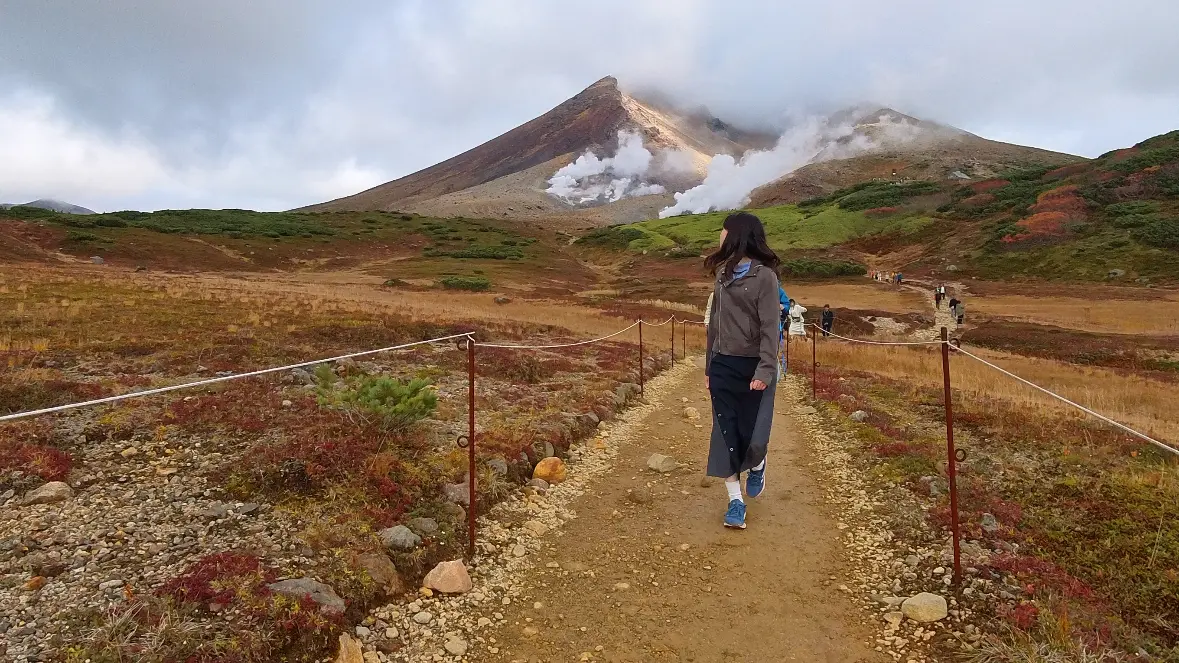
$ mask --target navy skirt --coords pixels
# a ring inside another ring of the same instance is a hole
[[[758,357],[738,357],[718,354],[713,356],[709,364],[709,387],[713,412],[713,424],[707,469],[707,475],[726,478],[750,469],[760,464],[766,457],[774,411],[776,379],[763,391],[750,390],[750,385],[759,362]]]

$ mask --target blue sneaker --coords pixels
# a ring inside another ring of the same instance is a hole
[[[749,470],[745,487],[747,496],[751,498],[756,498],[763,492],[765,485],[765,469],[764,465],[761,470]]]
[[[746,505],[740,500],[735,499],[730,501],[724,520],[724,526],[739,529],[745,529]]]

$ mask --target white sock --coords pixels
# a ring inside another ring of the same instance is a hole
[[[735,500],[743,502],[742,492],[739,475],[733,475],[725,480],[725,484],[730,501]]]
[[[766,459],[762,459],[764,460],[756,466],[752,468],[752,470],[757,471],[761,471],[765,469],[766,463]]]

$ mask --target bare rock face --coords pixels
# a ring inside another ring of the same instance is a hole
[[[463,562],[459,560],[455,560],[440,563],[428,573],[423,582],[423,586],[444,594],[464,594],[472,589],[473,583]]]
[[[24,499],[24,504],[28,505],[49,504],[58,503],[70,499],[73,495],[73,491],[69,485],[63,482],[57,481],[49,482],[29,492]]]
[[[541,479],[551,485],[563,482],[567,476],[566,464],[560,458],[554,457],[550,457],[542,460],[535,467],[533,473],[533,479]]]

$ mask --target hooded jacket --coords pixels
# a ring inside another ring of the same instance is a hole
[[[726,278],[720,269],[715,283],[707,330],[706,375],[709,369],[712,357],[717,354],[745,357],[757,357],[759,362],[753,378],[770,385],[777,374],[780,323],[779,284],[777,275],[769,268],[756,261],[750,261],[747,271],[737,270],[732,278]]]

